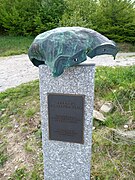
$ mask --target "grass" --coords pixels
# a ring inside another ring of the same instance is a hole
[[[120,52],[135,52],[135,44],[125,43],[118,43],[118,47]]]
[[[39,89],[38,84],[39,86],[38,80],[33,82],[22,85],[17,88],[13,88],[6,91],[0,94],[0,114],[1,112],[0,121],[0,128],[1,132],[0,135],[1,139],[5,138],[7,142],[7,145],[2,142],[4,151],[3,149],[1,152],[0,160],[3,171],[2,175],[4,176],[4,173],[7,173],[6,167],[9,166],[9,169],[13,167],[17,167],[8,178],[12,180],[12,179],[16,180],[27,179],[43,179],[43,165],[41,158],[42,158],[41,143],[40,123],[39,108]],[[21,161],[17,160],[18,164],[14,159],[17,157]],[[25,157],[27,157],[27,162],[25,162]],[[13,148],[11,153],[10,150],[11,148]],[[8,151],[5,151],[7,147]],[[19,156],[19,151],[21,153]],[[22,156],[24,158],[21,160]],[[21,144],[19,143],[24,142]]]
[[[20,168],[22,169],[17,169],[13,175],[8,179],[11,180],[22,180],[22,179],[26,180],[28,176],[27,172],[26,174],[26,169],[24,168]]]
[[[95,102],[101,100],[110,101],[114,103],[114,111],[105,115],[107,119],[104,123],[99,121],[94,120],[94,125],[96,128],[93,132],[92,159],[91,179],[94,180],[128,180],[133,180],[135,176],[135,164],[134,159],[135,145],[126,143],[122,140],[116,141],[112,132],[112,128],[118,129],[122,129],[124,125],[132,118],[134,123],[135,116],[134,112],[135,106],[134,102],[135,96],[135,84],[134,80],[135,74],[135,66],[130,67],[116,67],[118,68],[110,67],[101,67],[96,69],[95,84]],[[1,125],[1,139],[5,139],[2,146],[3,148],[1,162],[3,175],[5,171],[5,167],[9,165],[9,169],[12,167],[17,167],[16,169],[12,170],[10,176],[8,176],[10,180],[20,180],[24,179],[31,180],[43,180],[43,165],[41,135],[39,108],[39,81],[33,81],[33,82],[21,85],[16,88],[11,88],[4,92],[0,93],[0,111],[1,115],[0,119]],[[11,163],[18,154],[15,150],[16,145],[18,145],[18,142],[22,142],[21,147],[21,157],[24,153],[27,158],[27,162],[23,161],[12,164]],[[10,146],[14,147],[12,156],[7,150]],[[10,142],[8,137],[12,133],[14,135]],[[12,145],[12,141],[14,141],[14,146]]]
[[[10,90],[10,89],[3,93],[0,93],[0,109],[2,110],[1,123],[2,121],[1,125],[5,124],[5,122],[9,123],[9,116],[14,115],[18,117],[18,118],[22,115],[28,117],[35,114],[35,110],[36,112],[39,108],[39,103],[36,102],[39,102],[38,82],[39,81],[35,81],[22,86],[22,90],[21,87],[21,86],[18,88],[14,88]],[[31,106],[30,108],[30,103],[32,103]],[[33,107],[32,111],[31,108],[31,107]],[[34,101],[33,99],[34,96]],[[34,108],[34,112],[33,110]]]
[[[16,36],[0,36],[0,56],[5,56],[16,55],[25,53],[25,55],[28,51],[28,49],[34,38],[32,37],[28,37],[18,36],[14,37]]]
[[[34,37],[30,37],[16,36],[17,37],[13,36],[7,36],[1,35],[0,38],[0,56],[4,56],[15,55],[26,53],[27,55],[28,50],[30,46],[30,45],[34,39]],[[118,43],[118,47],[121,52],[135,52],[135,45],[133,45],[129,43]]]
[[[93,134],[92,156],[92,179],[97,180],[95,179],[101,180],[105,180],[103,179],[110,180],[134,180],[135,170],[134,155],[135,145],[130,146],[132,145],[121,143],[122,142],[116,143],[115,142],[110,140],[110,138],[106,138],[110,133],[108,129],[106,128],[102,129],[100,129],[96,130]]]
[[[5,142],[1,142],[0,147],[0,167],[2,167],[7,160],[8,158],[6,148],[6,143]]]

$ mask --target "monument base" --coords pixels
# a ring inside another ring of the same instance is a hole
[[[95,64],[90,64],[88,65],[81,65],[67,69],[65,71],[62,75],[56,78],[52,77],[52,74],[47,66],[43,65],[39,65],[40,87],[41,110],[42,126],[42,141],[43,147],[44,169],[44,180],[90,180],[90,163],[91,157],[92,135],[92,123],[93,113],[94,91],[94,80]]]

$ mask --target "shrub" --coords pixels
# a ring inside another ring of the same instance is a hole
[[[131,0],[98,0],[100,1],[92,0],[73,0],[75,1],[69,0],[64,0],[67,4],[67,9],[62,18],[61,25],[68,26],[72,26],[77,25],[94,29],[104,35],[113,40],[117,42],[129,42],[134,44],[135,42],[135,7],[135,3]]]
[[[8,32],[8,34],[23,35],[29,35],[33,34],[34,35],[41,32],[57,27],[61,16],[64,11],[64,1],[62,0],[33,0],[6,0],[0,0],[0,7],[1,5],[0,12],[0,25],[1,23],[3,30],[4,28],[4,32]]]
[[[41,6],[40,6],[38,14],[35,16],[34,23],[36,27],[35,33],[40,33],[44,31],[50,30],[59,26],[59,22],[61,19],[63,14],[66,7],[64,1],[65,0],[42,0]]]
[[[25,35],[31,34],[35,29],[34,19],[36,15],[38,12],[39,4],[37,0],[9,0],[0,0],[0,7],[1,5],[0,14],[0,22],[4,28],[4,30],[10,34],[14,34]]]

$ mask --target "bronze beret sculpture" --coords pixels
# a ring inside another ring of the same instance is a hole
[[[98,55],[107,54],[111,55],[115,58],[116,55],[118,51],[116,47],[115,43],[99,33],[93,30],[85,28],[79,27],[60,27],[62,28],[57,28],[43,33],[38,35],[30,46],[28,54],[30,59],[35,66],[38,66],[42,64],[46,64],[51,70],[53,74],[54,78],[60,75],[64,72],[64,69],[79,64],[87,59],[87,56],[91,58],[92,58]]]

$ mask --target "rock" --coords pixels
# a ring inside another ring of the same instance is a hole
[[[19,169],[18,168],[18,166],[15,166],[15,170]]]
[[[17,122],[14,126],[14,128],[18,128],[19,126],[19,124]]]
[[[2,118],[6,116],[6,113],[5,113],[1,115]]]
[[[128,125],[126,123],[124,126],[125,129],[128,129]]]
[[[101,106],[100,111],[107,113],[111,112],[113,110],[114,106],[111,102],[106,102]]]
[[[13,119],[14,117],[14,115],[10,115],[10,118]]]
[[[6,175],[8,174],[4,173],[4,177],[8,176]]]
[[[135,130],[129,131],[116,130],[112,130],[114,131],[114,137],[113,135],[114,139],[120,140],[127,143],[134,144],[135,144]]]
[[[93,110],[93,115],[94,119],[100,120],[100,121],[104,122],[106,119],[102,113],[96,110]]]
[[[97,129],[93,126],[92,129],[93,130]]]
[[[105,102],[106,101],[102,100],[96,99],[95,102],[95,107],[96,109],[100,109],[101,107]]]

